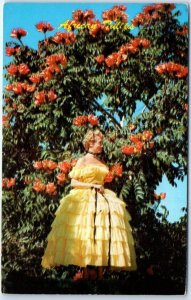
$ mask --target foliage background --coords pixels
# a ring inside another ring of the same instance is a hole
[[[172,74],[160,75],[155,70],[155,66],[162,62],[174,61],[186,67],[188,57],[187,53],[188,41],[187,36],[174,34],[181,28],[176,16],[167,9],[160,16],[160,20],[141,26],[137,37],[149,39],[152,45],[135,53],[130,53],[128,59],[116,66],[107,67],[96,62],[95,57],[104,53],[105,57],[119,50],[120,46],[128,43],[134,38],[129,31],[120,31],[118,37],[112,29],[109,33],[99,32],[92,35],[89,30],[79,31],[75,42],[70,45],[53,43],[51,37],[40,41],[36,50],[26,46],[22,46],[11,62],[17,65],[24,63],[29,66],[30,73],[25,75],[5,75],[9,84],[21,81],[31,85],[28,75],[41,72],[46,68],[46,57],[56,53],[64,53],[69,59],[66,66],[61,67],[61,72],[54,71],[51,80],[42,80],[33,92],[27,90],[21,93],[5,90],[5,99],[10,99],[4,106],[4,113],[10,116],[10,126],[3,128],[3,178],[16,178],[16,183],[12,189],[5,188],[3,192],[3,256],[2,260],[3,280],[3,288],[5,292],[27,292],[33,293],[42,292],[80,293],[143,294],[169,294],[184,293],[186,269],[186,233],[187,223],[186,212],[180,220],[171,224],[167,220],[168,212],[164,206],[162,214],[157,211],[157,203],[154,198],[153,194],[164,173],[171,184],[175,184],[175,178],[183,179],[187,172],[187,112],[185,108],[187,101],[187,78],[175,78]],[[90,282],[81,284],[70,282],[75,269],[61,268],[43,272],[39,265],[45,244],[45,240],[61,197],[68,193],[70,187],[67,179],[64,185],[57,185],[57,195],[36,193],[32,187],[36,176],[45,182],[57,182],[58,169],[49,174],[43,171],[34,169],[33,162],[46,159],[58,162],[77,158],[83,154],[83,147],[79,147],[83,135],[87,127],[75,127],[72,122],[75,116],[95,113],[99,114],[100,128],[108,134],[104,145],[105,159],[110,166],[118,162],[123,165],[123,180],[115,180],[115,190],[127,202],[132,218],[132,225],[135,237],[139,269],[136,273],[108,274],[109,289],[106,282],[94,284]],[[136,125],[135,134],[148,130],[152,131],[155,144],[153,149],[148,148],[138,155],[127,156],[121,153],[121,147],[126,145],[131,132],[128,125],[132,123]],[[38,92],[53,90],[57,95],[56,101],[37,106],[34,101]],[[145,111],[133,119],[137,99],[141,99],[146,107]],[[21,46],[17,41],[6,45],[12,47]],[[115,123],[123,120],[123,127]],[[100,103],[103,92],[105,101]],[[118,112],[116,120],[111,117]],[[111,120],[108,124],[108,114]],[[18,288],[18,282],[23,284]],[[27,277],[27,282],[22,280]]]

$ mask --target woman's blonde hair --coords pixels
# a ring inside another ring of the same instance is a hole
[[[90,142],[94,142],[96,139],[96,137],[101,137],[99,138],[103,139],[103,135],[100,130],[96,129],[97,130],[88,130],[84,137],[83,141],[83,145],[86,151],[87,149],[88,151],[89,147]]]

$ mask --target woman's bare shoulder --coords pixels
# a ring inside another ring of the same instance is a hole
[[[77,162],[75,166],[78,167],[84,166],[86,163],[86,157],[84,156],[82,157],[80,157],[77,161]]]

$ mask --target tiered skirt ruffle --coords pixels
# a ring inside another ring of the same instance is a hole
[[[134,247],[134,241],[132,235],[132,231],[129,222],[132,219],[126,209],[125,203],[118,198],[115,193],[109,190],[105,190],[104,197],[99,193],[97,193],[97,208],[95,205],[96,191],[91,189],[73,189],[69,194],[60,201],[60,205],[55,214],[56,216],[52,224],[52,228],[47,238],[48,242],[42,261],[42,267],[47,268],[62,265],[66,266],[71,265],[77,265],[83,267],[88,265],[99,266],[108,266],[108,260],[110,255],[110,267],[128,270],[136,270],[136,259]],[[96,218],[95,215],[95,208],[96,210]]]

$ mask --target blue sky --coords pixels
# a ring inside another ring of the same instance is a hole
[[[43,34],[38,32],[35,26],[38,22],[43,21],[49,22],[55,28],[53,32],[47,33],[47,36],[54,35],[58,30],[59,25],[61,23],[71,18],[72,12],[77,9],[92,9],[97,19],[101,19],[102,10],[110,9],[112,6],[117,4],[117,2],[105,3],[45,3],[34,3],[8,3],[4,4],[3,36],[4,50],[6,41],[15,41],[10,36],[12,29],[21,27],[28,32],[27,36],[22,39],[23,43],[33,48],[37,49],[38,41],[43,39]],[[156,191],[158,193],[163,192],[167,192],[167,197],[161,204],[166,206],[169,211],[168,219],[170,222],[177,221],[182,214],[181,208],[187,206],[187,178],[182,182],[177,180],[178,187],[176,188],[172,187],[168,182],[164,175],[162,182],[158,187]],[[127,5],[128,23],[130,24],[132,19],[139,13],[141,12],[144,6],[150,4],[145,1],[145,3],[118,3],[121,5]],[[178,17],[181,24],[188,21],[188,8],[186,4],[176,4],[176,10],[180,10],[182,15]],[[7,57],[4,52],[3,60],[5,65],[10,62],[11,58]],[[134,28],[131,32],[136,35],[138,29]],[[138,107],[139,111],[140,107]]]

